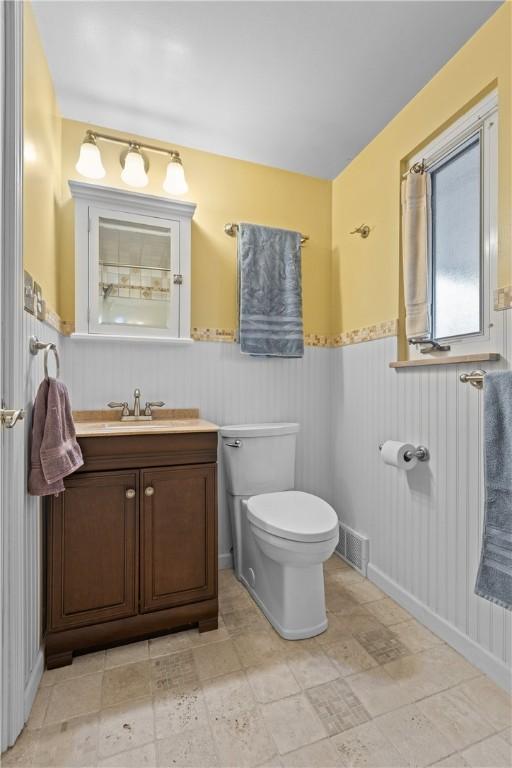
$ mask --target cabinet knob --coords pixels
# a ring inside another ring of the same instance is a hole
[[[136,493],[135,489],[130,488],[125,491],[125,495],[127,499],[132,499],[135,497]]]
[[[149,497],[153,495],[154,495],[154,487],[150,486],[149,486],[145,488],[145,495]]]

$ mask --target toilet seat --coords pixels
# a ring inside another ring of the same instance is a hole
[[[338,518],[332,507],[325,501],[314,495],[298,491],[282,491],[252,496],[247,501],[247,515],[249,520],[255,527],[286,540],[302,542],[316,542],[327,541],[338,535]]]

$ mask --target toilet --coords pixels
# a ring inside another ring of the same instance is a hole
[[[326,630],[328,624],[325,607],[323,564],[332,554],[338,542],[339,528],[337,515],[330,505],[315,495],[294,490],[296,440],[300,427],[296,422],[224,426],[220,431],[233,536],[233,549],[235,573],[278,633],[283,637],[291,640],[312,637]]]

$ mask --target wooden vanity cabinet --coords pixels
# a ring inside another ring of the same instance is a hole
[[[203,433],[136,435],[79,438],[85,462],[83,467],[65,480],[66,492],[48,498],[46,504],[46,659],[48,669],[71,663],[73,652],[112,645],[165,632],[174,628],[198,625],[200,632],[216,628],[218,618],[217,583],[217,521],[216,476],[217,434]]]

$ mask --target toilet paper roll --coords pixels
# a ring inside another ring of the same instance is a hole
[[[416,466],[418,459],[414,456],[408,461],[405,456],[406,452],[412,451],[414,454],[415,446],[397,441],[387,441],[382,445],[381,454],[384,463],[408,471]]]

